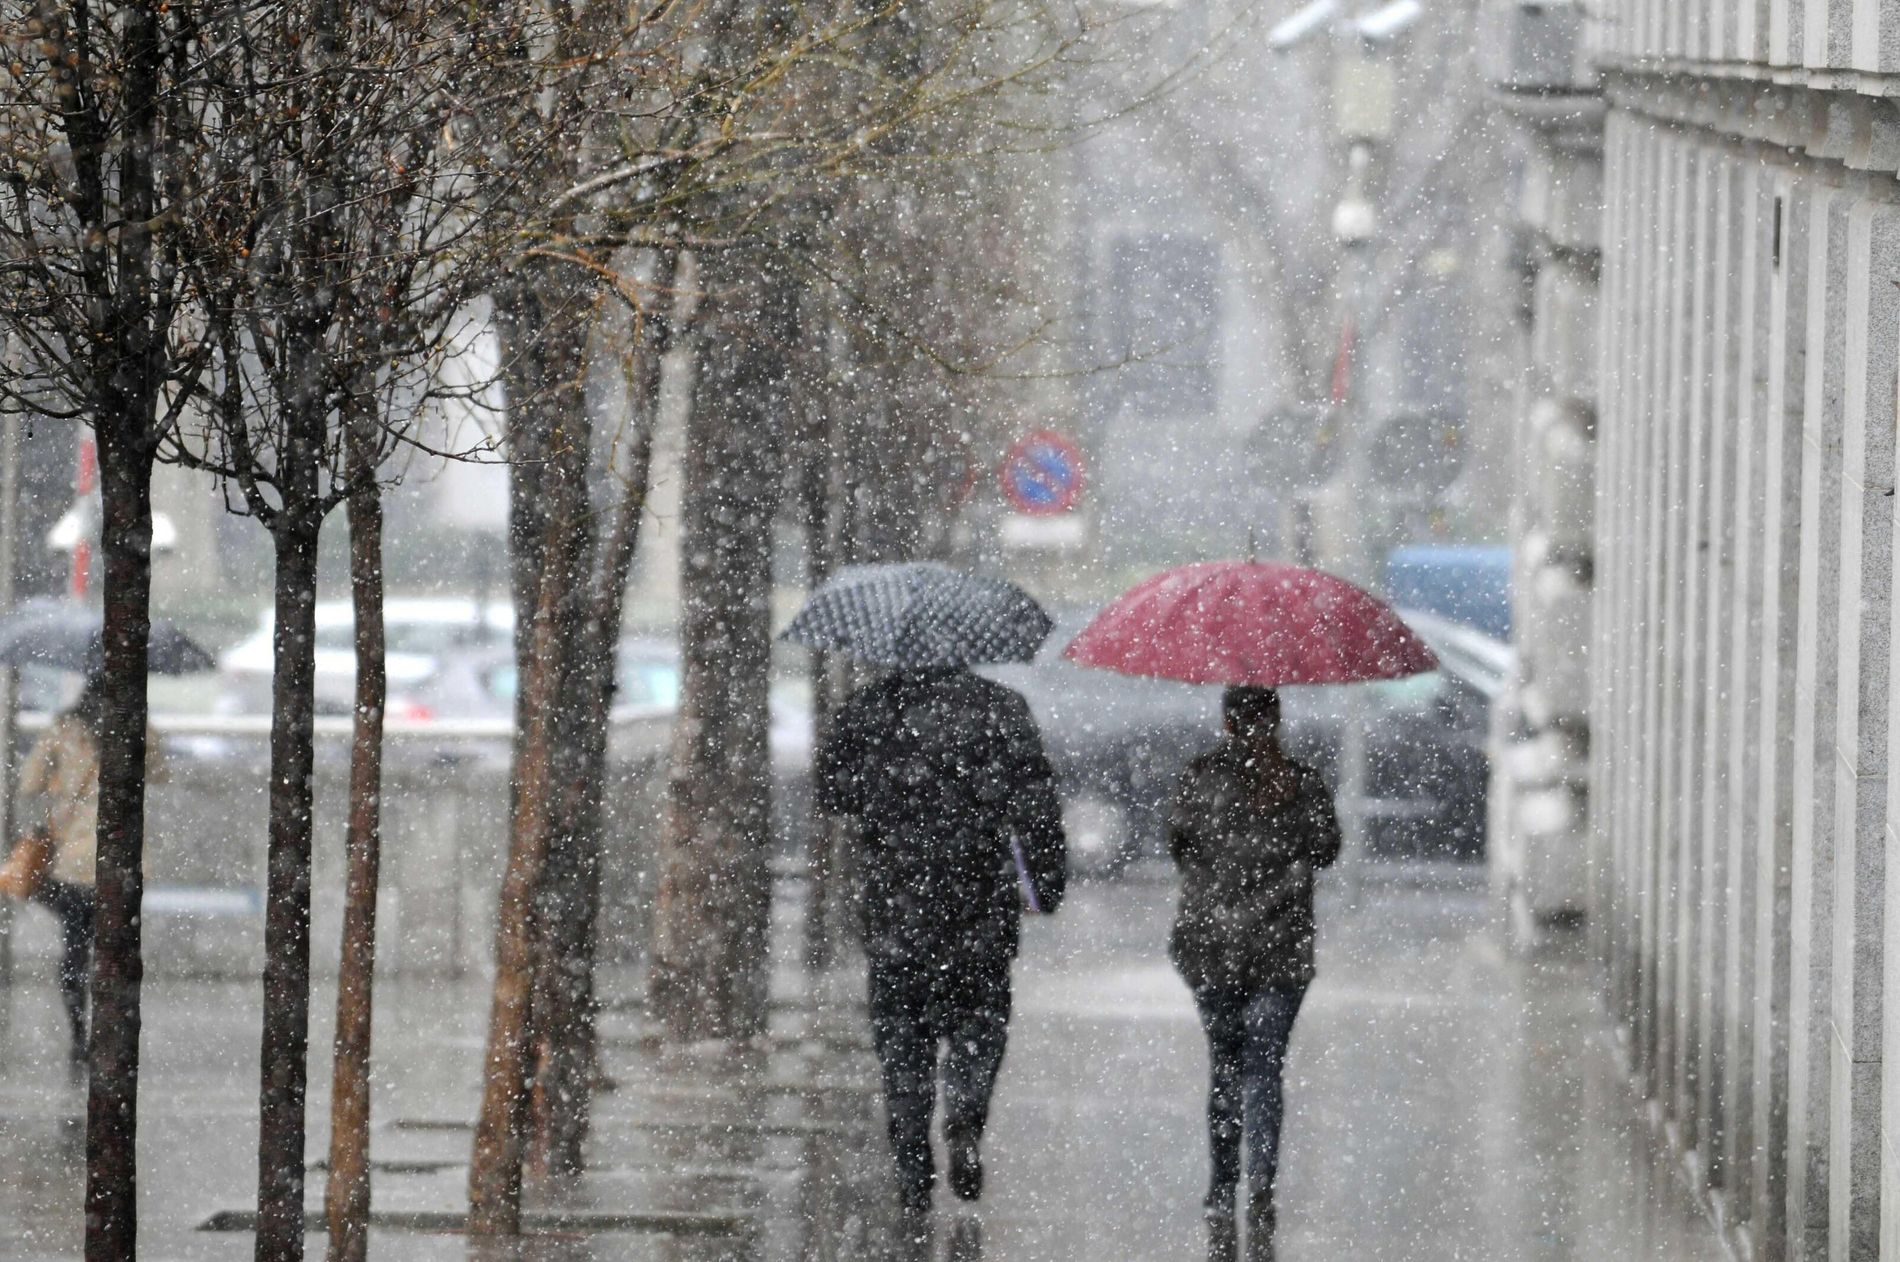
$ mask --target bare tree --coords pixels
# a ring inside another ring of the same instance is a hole
[[[181,231],[205,335],[217,354],[215,404],[202,422],[169,432],[162,457],[214,472],[230,486],[233,504],[267,528],[275,552],[275,621],[260,1114],[257,1257],[302,1257],[309,986],[309,928],[315,600],[318,539],[328,512],[346,500],[357,504],[356,588],[365,612],[366,657],[376,655],[374,610],[380,578],[373,513],[363,515],[384,458],[417,440],[408,422],[489,263],[488,223],[470,214],[509,179],[451,141],[457,122],[486,96],[519,86],[487,71],[501,64],[458,5],[413,5],[394,10],[324,0],[309,6],[265,4],[216,11],[200,62],[217,123],[198,177],[220,195]],[[352,894],[373,902],[374,764],[380,757],[380,703],[366,694],[353,769]],[[345,1003],[361,993],[364,1006],[345,1015],[346,1053],[367,1052],[368,909],[357,907],[345,973]],[[345,1177],[331,1208],[344,1225],[340,1245],[359,1250],[368,1190],[357,1178],[366,1129],[346,1124]],[[345,1076],[344,1109],[367,1101]]]
[[[823,213],[824,198],[888,151],[885,137],[947,108],[950,75],[937,75],[938,97],[864,59],[868,41],[886,31],[914,32],[921,5],[747,6],[714,1],[655,7],[626,32],[584,9],[549,15],[522,43],[553,66],[636,65],[609,83],[618,105],[586,116],[564,145],[523,159],[539,164],[535,186],[558,189],[496,302],[508,382],[519,691],[513,840],[498,918],[496,983],[485,1093],[470,1172],[471,1229],[507,1233],[519,1228],[522,1169],[536,1143],[551,1173],[578,1167],[592,1057],[592,929],[601,841],[598,803],[587,792],[551,793],[547,785],[598,786],[610,685],[600,670],[617,623],[643,478],[627,479],[618,526],[581,506],[592,423],[581,411],[589,323],[599,301],[630,303],[646,336],[635,351],[646,372],[630,389],[638,416],[657,407],[658,363],[675,337],[696,346],[687,500],[688,555],[711,558],[690,578],[682,636],[688,683],[675,754],[653,970],[653,1008],[671,1028],[737,1030],[762,1012],[767,764],[764,749],[769,533],[780,486],[767,436],[784,426],[794,304],[822,287],[804,233]],[[952,39],[964,52],[1001,32],[980,19],[996,6],[970,5]],[[693,278],[668,309],[664,276],[676,256]],[[587,102],[600,85],[567,70],[562,100]],[[538,715],[536,697],[561,698],[555,722]],[[757,316],[775,303],[781,315],[765,330]],[[730,904],[700,898],[705,890],[732,891]],[[873,90],[857,107],[847,88]]]
[[[643,340],[653,286],[616,245],[603,246],[582,228],[593,196],[678,161],[662,152],[629,153],[615,138],[616,103],[641,100],[668,56],[665,4],[629,23],[613,6],[523,6],[515,10],[514,52],[523,74],[548,89],[512,103],[531,122],[524,129],[503,117],[486,142],[530,176],[522,187],[552,194],[517,199],[522,245],[491,292],[509,402],[505,440],[511,465],[510,526],[518,676],[510,846],[496,917],[496,967],[481,1110],[476,1123],[469,1181],[471,1232],[510,1235],[519,1230],[523,1171],[537,1142],[542,1163],[557,1173],[578,1168],[592,1081],[592,954],[598,897],[601,789],[621,606],[646,495],[651,429],[636,419],[621,436],[630,439],[623,463],[611,466],[614,510],[594,502],[595,426],[585,398],[590,344],[602,301],[633,307],[637,343]],[[631,373],[636,410],[658,381]],[[554,145],[522,147],[523,132],[561,135]],[[632,362],[658,364],[645,346],[636,346]]]
[[[692,312],[694,294],[677,287],[678,259],[672,253],[657,253],[647,281],[654,295],[650,310],[637,312],[624,360],[629,416],[605,461],[606,495],[595,499],[594,518],[605,523],[564,687],[569,699],[562,704],[575,716],[571,746],[560,754],[571,764],[560,805],[563,862],[550,874],[546,945],[540,968],[538,1097],[546,1104],[539,1131],[546,1169],[561,1175],[580,1170],[598,1061],[594,974],[604,843],[603,794],[608,772],[610,714],[616,690],[615,667],[627,585],[646,509],[664,367],[679,328]]]
[[[369,1145],[373,994],[376,951],[376,907],[380,868],[383,729],[387,695],[384,610],[383,511],[375,464],[377,451],[375,419],[358,414],[345,418],[351,582],[356,667],[346,847],[346,885],[338,981],[326,1212],[331,1262],[361,1262],[366,1257],[371,1196]]]
[[[84,422],[95,429],[101,464],[105,711],[101,740],[87,1154],[85,1254],[93,1262],[136,1257],[136,1181],[141,961],[139,915],[142,894],[147,714],[146,687],[151,571],[151,477],[162,438],[193,399],[206,356],[192,326],[177,229],[205,200],[192,178],[207,127],[197,68],[198,18],[188,7],[86,0],[11,0],[0,7],[0,37],[10,46],[0,113],[0,318],[19,351],[0,372],[0,398],[32,414]]]

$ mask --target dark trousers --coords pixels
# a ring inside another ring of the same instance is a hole
[[[1267,986],[1253,992],[1199,992],[1194,996],[1209,1046],[1210,1086],[1207,1111],[1211,1164],[1207,1209],[1221,1213],[1232,1213],[1241,1174],[1241,1155],[1244,1138],[1251,1199],[1270,1206],[1277,1169],[1284,1108],[1282,1078],[1287,1048],[1306,986]]]
[[[96,902],[95,891],[88,886],[46,880],[34,895],[34,899],[53,913],[61,923],[62,953],[58,971],[58,987],[69,1022],[74,1059],[84,1057],[86,1047],[86,1013]]]
[[[946,1142],[975,1145],[982,1137],[1004,1051],[1010,1008],[1010,957],[999,952],[970,964],[948,964],[945,959],[871,958],[869,972],[869,1003],[873,1045],[881,1065],[885,1088],[889,1134],[903,1195],[911,1205],[926,1197],[936,1178],[929,1139],[937,1089],[940,1045],[948,1044],[942,1060]]]

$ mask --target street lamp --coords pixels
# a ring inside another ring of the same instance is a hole
[[[1366,41],[1381,42],[1406,32],[1423,15],[1424,9],[1420,0],[1396,0],[1359,18],[1352,24],[1354,32]]]
[[[1397,0],[1345,22],[1340,21],[1342,0],[1313,0],[1272,27],[1267,36],[1268,47],[1275,52],[1287,51],[1328,30],[1351,34],[1370,42],[1381,42],[1406,32],[1425,13],[1421,0]]]
[[[1276,52],[1285,51],[1330,28],[1341,8],[1340,0],[1314,0],[1278,23],[1270,30],[1267,39],[1269,48]]]
[[[1332,212],[1331,229],[1340,252],[1339,297],[1344,327],[1334,399],[1345,441],[1344,491],[1354,502],[1338,513],[1338,565],[1351,580],[1370,586],[1375,576],[1373,550],[1379,495],[1370,467],[1371,418],[1367,404],[1368,366],[1362,349],[1374,298],[1379,214],[1374,199],[1374,147],[1390,142],[1396,114],[1396,74],[1388,59],[1372,50],[1397,39],[1424,15],[1420,0],[1396,0],[1335,23],[1336,38],[1333,71],[1333,124],[1337,141],[1345,146],[1346,170],[1341,195]],[[1366,860],[1370,821],[1366,728],[1369,712],[1363,688],[1348,689],[1339,749],[1338,786],[1347,844],[1346,880],[1356,890]]]

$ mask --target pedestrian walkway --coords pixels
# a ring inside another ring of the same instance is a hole
[[[1529,964],[1500,951],[1480,889],[1384,885],[1322,898],[1321,976],[1303,1010],[1289,1068],[1289,1118],[1281,1196],[1282,1256],[1292,1262],[1327,1260],[1718,1259],[1723,1255],[1677,1177],[1653,1167],[1651,1141],[1602,1035],[1586,970],[1563,960]],[[460,1206],[487,998],[481,984],[389,983],[378,992],[377,1209],[393,1224],[374,1233],[372,1257],[773,1262],[904,1256],[892,1238],[874,1069],[850,1014],[814,1008],[791,969],[782,969],[771,1040],[747,1052],[656,1048],[630,999],[609,1010],[604,1031],[615,1090],[601,1097],[588,1178],[559,1194],[537,1193],[535,1221],[549,1228],[524,1246],[483,1249],[448,1231]],[[1198,1201],[1205,1170],[1200,1108],[1205,1056],[1192,1007],[1162,955],[1172,884],[1158,874],[1079,888],[1058,918],[1028,925],[1014,1024],[988,1152],[989,1190],[980,1209],[967,1213],[942,1194],[931,1259],[1051,1262],[1192,1258],[1202,1248]],[[142,1146],[144,1258],[248,1258],[248,1239],[204,1224],[240,1225],[254,1191],[256,995],[249,984],[165,981],[148,987]],[[0,1000],[0,1258],[71,1258],[77,1250],[83,1143],[80,1094],[65,1087],[56,997],[35,960]],[[327,1063],[312,1086],[312,1158],[323,1154]],[[328,1049],[328,995],[321,995],[312,1048]]]

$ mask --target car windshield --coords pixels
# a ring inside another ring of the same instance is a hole
[[[681,674],[677,662],[643,655],[623,653],[619,658],[618,678],[619,702],[627,705],[677,706],[681,693]]]

